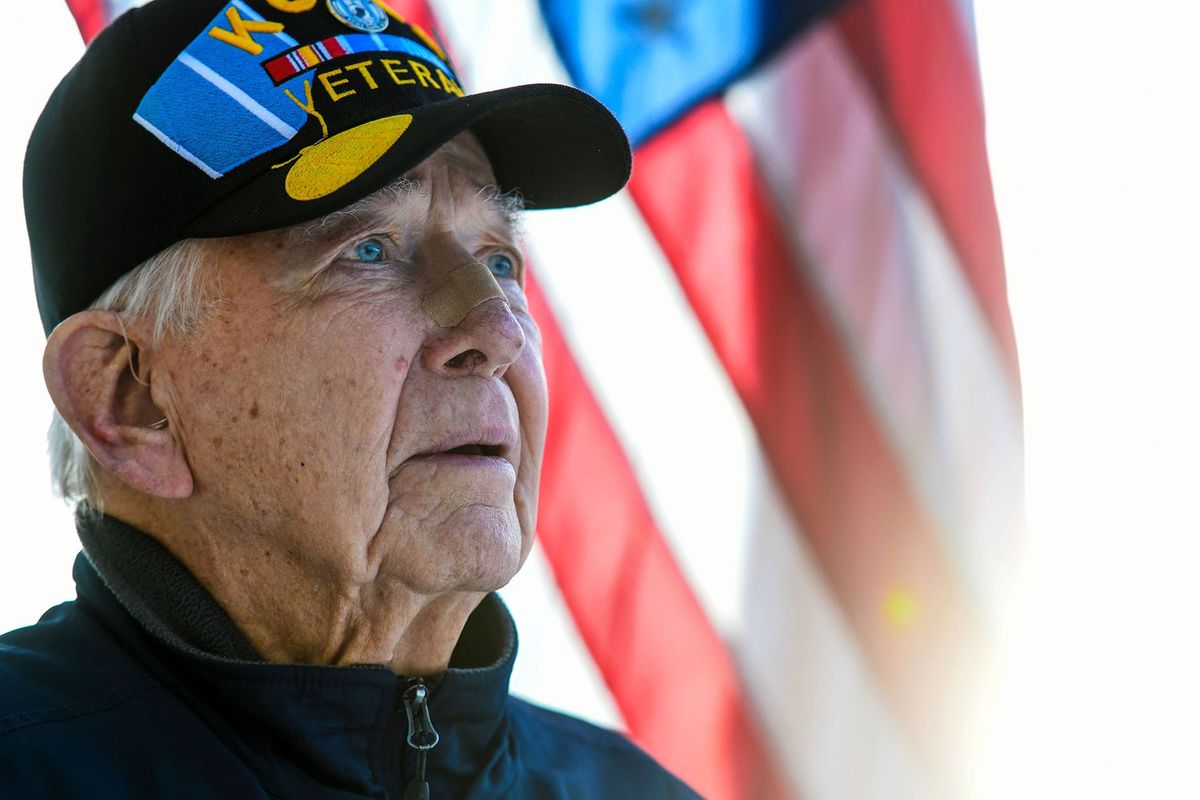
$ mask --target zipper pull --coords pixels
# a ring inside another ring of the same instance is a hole
[[[407,745],[417,751],[417,773],[407,787],[405,793],[405,800],[429,800],[429,786],[425,779],[427,752],[439,743],[440,738],[432,723],[428,708],[428,689],[421,678],[411,680],[402,697],[408,725]]]
[[[428,751],[438,744],[439,736],[433,726],[428,709],[428,689],[421,678],[411,680],[402,697],[408,724],[407,744],[418,751]]]

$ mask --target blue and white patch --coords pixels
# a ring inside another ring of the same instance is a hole
[[[365,33],[378,33],[383,31],[388,27],[389,21],[387,13],[371,0],[327,0],[327,6],[334,17],[347,26]]]
[[[197,38],[179,55],[142,99],[133,119],[162,143],[214,179],[261,155],[289,143],[307,120],[307,113],[282,90],[289,89],[296,98],[306,97],[302,80],[294,79],[277,87],[261,66],[260,62],[296,48],[297,41],[283,32],[271,33],[244,26],[266,20],[242,0],[230,0]],[[224,30],[239,46],[213,36],[215,29]],[[239,23],[233,24],[231,12]]]

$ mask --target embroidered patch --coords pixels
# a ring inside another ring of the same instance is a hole
[[[408,24],[394,33],[345,33],[302,43],[287,33],[286,22],[264,18],[247,0],[229,0],[204,29],[168,67],[145,95],[132,118],[173,152],[216,180],[264,154],[278,153],[276,168],[290,167],[283,190],[295,201],[322,198],[349,183],[372,165],[400,138],[413,117],[398,113],[424,94],[431,100],[464,95],[447,61],[425,45],[429,37]],[[379,93],[370,106],[386,116],[363,125],[361,114],[347,118],[362,108],[363,95]],[[264,0],[270,7],[294,13],[304,0]],[[377,11],[386,27],[391,18],[372,4],[355,6],[368,17]],[[322,28],[336,32],[336,26],[326,21]],[[385,96],[395,92],[396,103]]]
[[[375,163],[390,149],[411,124],[413,115],[403,114],[374,120],[334,135],[304,149],[289,171],[285,184],[288,195],[297,201],[309,201],[324,197],[347,185]]]
[[[378,33],[386,29],[389,23],[387,14],[372,0],[327,0],[327,6],[334,17],[347,26],[359,31],[367,33]]]
[[[242,0],[233,0],[215,17],[207,28],[183,51],[145,95],[134,116],[134,120],[179,155],[215,179],[256,157],[290,142],[307,120],[307,114],[287,97],[261,68],[260,59],[273,57],[297,47],[299,43],[281,30],[266,30],[270,23]],[[300,81],[291,88],[302,93]]]

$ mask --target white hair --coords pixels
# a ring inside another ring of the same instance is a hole
[[[157,343],[167,334],[182,335],[195,329],[206,316],[211,306],[205,267],[215,246],[213,240],[187,239],[172,245],[119,278],[89,308],[117,312],[125,322],[136,320],[148,323],[152,343]],[[71,504],[84,500],[99,510],[102,503],[96,480],[96,463],[86,447],[56,409],[53,414],[48,434],[48,447],[52,484],[55,494]]]

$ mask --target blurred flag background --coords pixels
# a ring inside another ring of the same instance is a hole
[[[1007,113],[1024,114],[1009,180],[1025,188],[1011,224],[1068,240],[1075,232],[1066,216],[1088,199],[1051,200],[1063,181],[1114,203],[1131,201],[1121,167],[1107,161],[1079,174],[1055,174],[1056,122],[1085,115],[1123,82],[1100,81],[1065,47],[1054,55],[1070,81],[1030,72],[1058,19],[1039,5],[930,0],[388,0],[393,10],[439,35],[472,91],[532,81],[570,82],[598,96],[620,117],[635,146],[634,179],[620,196],[589,208],[531,214],[527,221],[535,310],[542,326],[552,406],[537,545],[529,566],[505,593],[523,633],[515,692],[625,730],[666,765],[714,800],[1059,796],[1118,789],[1102,747],[1132,724],[1117,715],[1127,691],[1153,697],[1100,642],[1134,647],[1150,613],[1111,629],[1139,597],[1129,560],[1105,563],[1107,529],[1082,542],[1077,527],[1114,519],[1073,507],[1070,497],[1102,510],[1131,485],[1100,477],[1115,470],[1169,470],[1159,487],[1182,478],[1174,468],[1096,445],[1124,438],[1094,424],[1074,438],[1070,423],[1106,403],[1101,340],[1073,336],[1095,305],[1115,301],[1100,319],[1124,327],[1143,282],[1133,264],[1110,298],[1103,289],[1113,277],[1085,243],[1047,264],[1048,239],[1020,238],[1016,251],[1038,269],[1071,274],[1040,338],[1023,335],[1017,282],[1013,289],[1029,405],[1031,534],[1024,533],[1025,410],[988,154],[980,67],[994,34],[1005,72],[1060,87],[1053,99],[1010,98]],[[53,583],[2,596],[2,628],[30,622],[43,607],[70,596],[66,553],[76,548],[65,519],[46,498],[7,496],[29,508],[29,525],[60,528],[50,535],[0,541],[0,561],[10,581],[54,557]],[[37,0],[40,41],[66,53],[54,68],[42,61],[7,159],[16,162],[37,109],[80,48],[55,0]],[[1129,762],[1130,789],[1180,789],[1169,769],[1175,732],[1157,723],[1159,763]],[[28,323],[16,337],[35,359],[40,346],[26,259],[16,259],[8,301]],[[85,38],[93,37],[130,0],[65,0]],[[1143,429],[1175,392],[1110,421]],[[1038,442],[1066,438],[1074,461],[1037,460]],[[1079,232],[1091,241],[1124,241],[1097,216]],[[1146,165],[1151,141],[1104,152]],[[49,405],[37,396],[28,425],[36,442]],[[1190,651],[1157,669],[1164,679],[1189,663]],[[41,478],[33,451],[22,451],[20,470]],[[1128,548],[1157,534],[1126,529]],[[1022,274],[1004,214],[1013,276]],[[18,391],[38,396],[36,370]],[[1141,526],[1176,522],[1140,512]],[[1163,255],[1141,236],[1143,258]],[[1194,328],[1165,333],[1180,344]],[[1081,32],[1101,23],[1083,14]],[[1063,565],[1089,567],[1090,580]]]

